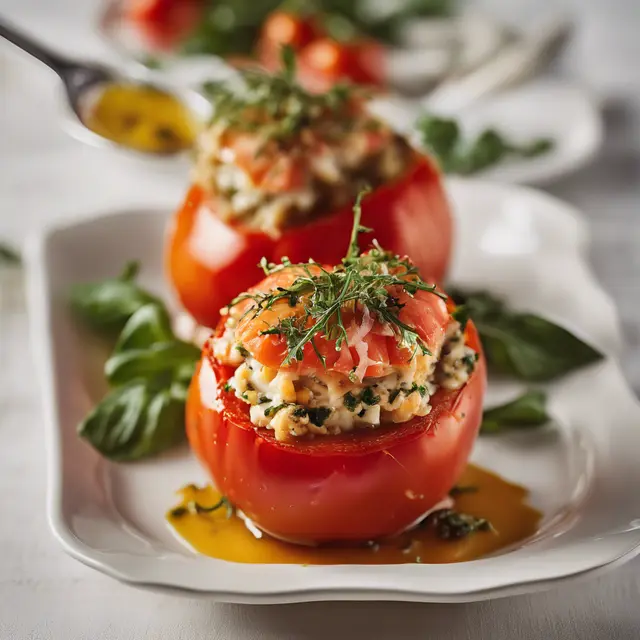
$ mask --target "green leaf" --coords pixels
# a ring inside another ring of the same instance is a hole
[[[184,399],[169,389],[156,389],[143,380],[133,380],[126,385],[114,389],[96,406],[79,426],[79,434],[104,456],[116,461],[131,461],[166,450],[184,439]]]
[[[481,133],[468,150],[459,156],[453,169],[454,173],[459,173],[465,175],[479,172],[501,162],[509,152],[509,147],[505,139],[496,131],[492,129],[487,129]]]
[[[502,301],[485,292],[469,294],[454,291],[451,296],[459,304],[463,304],[478,329],[488,362],[494,372],[532,382],[546,382],[598,361],[603,358],[602,354],[593,347],[579,339],[566,329],[534,314],[514,312],[508,309]]]
[[[553,140],[546,138],[540,138],[524,144],[511,143],[503,134],[494,129],[484,129],[473,142],[463,140],[458,123],[452,119],[442,118],[428,114],[423,114],[417,120],[415,126],[421,138],[423,146],[436,157],[444,172],[467,175],[482,171],[502,161],[509,156],[531,158],[549,152],[554,146]]]
[[[286,45],[281,48],[281,60],[283,71],[283,77],[290,83],[294,82],[296,77],[296,53],[292,46]]]
[[[481,322],[477,325],[486,348],[489,362],[496,371],[524,380],[536,382],[548,381],[602,359],[602,354],[560,326],[532,314],[514,314],[500,323],[489,324]]]
[[[174,338],[170,318],[166,308],[156,303],[150,303],[138,309],[129,319],[122,330],[113,352],[118,353],[132,349],[139,349],[147,347],[159,342],[171,342]]]
[[[0,245],[0,266],[5,265],[13,266],[21,264],[21,257],[18,251],[14,248],[7,244],[2,242]]]
[[[540,426],[549,422],[549,417],[546,411],[546,397],[543,392],[534,390],[527,392],[510,402],[484,411],[480,433],[484,435],[498,433],[511,428],[527,428]]]
[[[422,143],[441,163],[443,167],[448,164],[460,140],[460,129],[458,123],[454,120],[423,114],[416,123],[416,127],[421,136]]]
[[[105,375],[112,386],[122,385],[138,378],[146,378],[162,376],[170,373],[186,364],[191,365],[196,363],[200,356],[200,350],[192,344],[176,340],[153,344],[148,347],[139,349],[132,349],[117,353],[108,359],[105,365]]]
[[[71,293],[71,304],[74,311],[84,322],[97,331],[111,335],[115,334],[121,330],[132,315],[140,308],[150,303],[162,304],[157,298],[139,287],[134,281],[137,274],[137,264],[133,262],[128,264],[120,277],[96,282],[79,284],[73,287]]]
[[[121,330],[112,354],[105,364],[105,375],[112,389],[79,426],[79,433],[103,455],[117,461],[130,461],[164,451],[184,438],[184,411],[189,385],[200,357],[200,350],[193,345],[176,339],[167,310],[160,300],[135,284],[134,280],[138,271],[138,263],[129,263],[119,278],[76,286],[72,296],[73,309],[92,326],[110,333]]]

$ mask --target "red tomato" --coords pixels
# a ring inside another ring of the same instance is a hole
[[[346,253],[353,222],[351,206],[320,217],[304,225],[287,230],[278,239],[238,226],[232,226],[222,222],[205,202],[201,188],[192,187],[176,216],[168,239],[167,266],[170,279],[183,306],[200,324],[211,327],[217,324],[220,309],[239,293],[259,281],[262,272],[256,266],[262,256],[276,262],[287,255],[293,262],[306,262],[311,257],[320,263],[337,264]],[[419,269],[424,279],[440,282],[445,275],[452,249],[453,223],[439,172],[428,158],[419,156],[413,168],[400,180],[378,188],[363,200],[362,224],[375,230],[361,237],[360,244],[364,249],[375,237],[384,248],[400,255],[408,255]]]
[[[125,6],[125,13],[129,20],[137,26],[143,36],[153,48],[171,48],[177,44],[194,29],[201,17],[204,10],[205,4],[203,0],[129,0]]]
[[[280,67],[281,59],[281,49],[285,46],[290,46],[297,52],[321,35],[320,27],[312,16],[305,16],[283,11],[276,11],[269,16],[263,25],[258,45],[258,56],[262,64],[268,69],[272,71]]]
[[[201,364],[191,384],[186,409],[187,435],[193,450],[212,476],[218,489],[260,527],[281,538],[304,542],[318,542],[334,540],[369,540],[397,533],[410,526],[445,497],[458,480],[467,463],[482,418],[482,403],[486,382],[486,366],[482,354],[467,384],[458,391],[439,390],[432,398],[433,409],[428,416],[415,418],[405,423],[367,431],[297,443],[277,442],[270,430],[253,428],[248,416],[248,405],[224,390],[224,384],[234,371],[218,363],[205,347]],[[470,323],[466,335],[468,344],[481,353],[477,331]]]
[[[344,43],[326,38],[322,38],[314,41],[302,50],[299,57],[298,77],[301,83],[310,90],[319,92],[327,90],[340,81],[349,81],[353,83],[381,87],[385,85],[385,49],[381,44],[371,40],[363,40]]]

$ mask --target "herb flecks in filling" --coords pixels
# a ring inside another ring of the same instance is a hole
[[[234,82],[208,84],[206,89],[213,105],[214,117],[198,139],[194,181],[202,186],[215,214],[224,220],[260,229],[276,237],[287,229],[348,205],[365,182],[375,187],[395,180],[405,173],[415,160],[416,154],[407,141],[366,111],[365,95],[355,87],[339,85],[322,94],[310,93],[296,83],[292,59],[287,59],[284,72],[272,75],[256,70],[247,70]]]
[[[382,424],[401,423],[431,412],[431,398],[439,388],[456,389],[464,385],[475,367],[476,353],[466,345],[460,323],[451,316],[447,326],[443,294],[433,285],[424,282],[409,261],[386,252],[377,243],[366,253],[358,251],[358,235],[366,230],[361,226],[359,200],[354,208],[354,227],[348,253],[339,266],[327,268],[315,262],[293,265],[286,258],[279,264],[260,263],[267,276],[280,283],[280,272],[287,277],[281,283],[264,290],[255,289],[236,297],[226,309],[227,327],[222,335],[213,340],[213,353],[226,364],[239,364],[227,383],[231,392],[250,405],[250,418],[255,426],[274,430],[277,439],[284,440],[300,436],[337,435],[357,428],[374,428]],[[426,345],[419,329],[403,313],[408,304],[424,304],[431,295],[438,302],[425,308],[427,313],[442,313],[440,333]],[[259,344],[261,340],[279,345],[279,367],[267,366],[252,352],[251,341],[242,344],[240,327],[256,327]],[[389,355],[371,359],[368,349],[377,339],[397,353],[393,361]],[[344,349],[354,366],[335,367]],[[418,295],[423,302],[411,302]]]

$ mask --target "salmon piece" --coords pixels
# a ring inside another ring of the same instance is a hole
[[[288,354],[288,347],[284,336],[277,334],[265,334],[261,332],[277,327],[281,321],[304,316],[304,299],[300,300],[292,307],[287,297],[256,315],[250,309],[255,303],[251,300],[244,301],[235,307],[236,313],[243,314],[236,328],[235,336],[257,361],[266,366],[277,369],[285,368],[300,374],[309,374],[324,369],[347,376],[354,370],[360,380],[365,377],[380,377],[387,374],[393,366],[409,364],[413,352],[405,346],[398,344],[398,337],[392,326],[382,322],[365,308],[358,306],[355,312],[351,309],[342,309],[342,318],[347,337],[340,350],[336,350],[336,335],[329,338],[323,333],[314,337],[315,347],[325,361],[324,365],[311,343],[304,344],[302,361],[293,360],[289,365],[282,365]],[[445,338],[445,332],[450,318],[446,302],[432,292],[419,291],[412,297],[398,286],[389,292],[403,306],[398,314],[400,321],[414,329],[431,352],[438,353]],[[271,274],[250,290],[250,294],[263,293],[289,288],[298,277],[306,275],[302,267],[296,266]],[[310,274],[320,273],[320,267],[309,265]],[[307,326],[312,327],[314,320],[308,319]]]

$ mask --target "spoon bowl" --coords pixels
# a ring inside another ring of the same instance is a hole
[[[115,149],[129,156],[141,158],[159,158],[163,159],[186,155],[191,148],[185,147],[163,151],[145,150],[133,147],[98,133],[87,125],[88,117],[104,90],[110,86],[127,86],[151,89],[177,100],[193,118],[197,125],[206,122],[212,113],[211,104],[203,95],[194,90],[175,86],[165,82],[152,81],[148,79],[132,75],[126,76],[117,71],[96,63],[86,63],[72,60],[49,50],[0,20],[0,35],[51,68],[61,79],[64,90],[64,114],[68,132],[83,142],[96,147]]]

